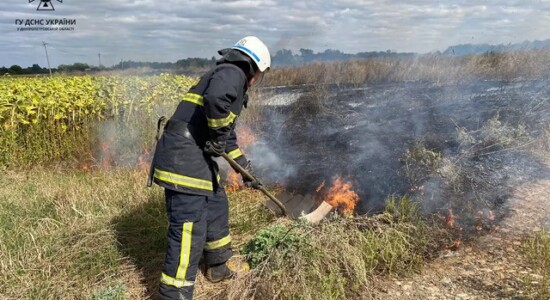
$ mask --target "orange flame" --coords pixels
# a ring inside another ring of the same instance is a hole
[[[484,229],[488,230],[492,230],[494,225],[493,223],[495,220],[495,215],[493,211],[489,209],[485,208],[477,211],[476,222],[475,229],[478,231],[484,230]]]
[[[490,210],[489,211],[488,218],[490,221],[494,221],[495,220],[495,216],[493,212]]]
[[[139,172],[143,172],[147,173],[151,165],[152,156],[150,150],[146,149],[148,148],[143,148],[141,151],[142,154],[138,157],[134,167],[134,169],[138,171]]]
[[[455,239],[451,244],[447,245],[445,245],[445,248],[448,250],[454,251],[458,250],[461,246],[462,245],[462,241],[459,239]]]
[[[238,140],[239,149],[244,153],[245,149],[257,140],[256,136],[250,127],[239,123],[238,127],[235,129]],[[243,182],[242,184],[241,176],[232,169],[230,169],[227,174],[225,186],[226,191],[231,192],[235,192],[241,190],[244,186]]]
[[[453,212],[452,209],[448,209],[448,214],[445,218],[445,221],[449,227],[453,227],[456,221],[457,217]]]
[[[241,150],[246,148],[256,141],[257,140],[256,136],[250,127],[243,125],[239,124],[239,125],[236,129],[236,134],[238,138],[238,143]]]
[[[100,147],[101,145],[101,155],[100,168],[103,170],[107,170],[111,168],[112,164],[114,161],[114,156],[115,156],[113,151],[107,142],[101,142]]]
[[[243,186],[240,181],[240,176],[235,171],[231,169],[227,175],[225,187],[226,191],[231,192],[235,192],[243,188]]]
[[[340,178],[336,178],[336,179],[330,188],[324,200],[326,202],[337,209],[341,213],[348,216],[352,214],[358,201],[359,201],[359,196],[352,189],[352,184],[349,182],[345,182]]]
[[[90,171],[92,166],[90,161],[88,160],[87,160],[83,162],[82,161],[80,169],[83,171],[87,172]]]
[[[150,163],[148,162],[146,158],[149,155],[145,154],[143,154],[138,157],[137,162],[136,169],[139,171],[143,172],[147,172],[150,167]]]

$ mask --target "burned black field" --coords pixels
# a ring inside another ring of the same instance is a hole
[[[267,137],[253,147],[249,153],[260,175],[270,181],[283,183],[286,188],[301,194],[312,194],[323,181],[330,182],[336,175],[352,181],[361,200],[356,210],[357,214],[375,213],[383,209],[386,197],[393,194],[418,196],[425,211],[459,216],[460,226],[474,225],[480,221],[495,222],[507,214],[506,203],[514,187],[526,182],[550,177],[550,171],[532,151],[542,140],[547,139],[550,126],[550,88],[547,80],[506,82],[490,81],[453,85],[443,85],[420,82],[358,86],[316,86],[273,88],[264,90],[265,102],[262,110],[264,122],[257,128]]]

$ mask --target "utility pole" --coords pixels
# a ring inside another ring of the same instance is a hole
[[[46,44],[43,40],[43,45],[45,50],[48,66],[49,71],[50,75],[51,77],[52,75],[51,67],[50,65],[49,56],[47,50],[47,42]]]
[[[98,68],[101,68],[101,54],[99,51],[98,55],[99,63]]]

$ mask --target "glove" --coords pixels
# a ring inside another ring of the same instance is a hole
[[[204,151],[214,157],[218,157],[225,153],[226,144],[225,142],[221,142],[207,141],[205,145]]]
[[[262,187],[262,183],[257,180],[258,179],[254,180],[248,179],[246,176],[242,175],[243,182],[245,186],[249,188],[258,189],[261,187]],[[256,178],[251,164],[249,160],[245,169],[246,171],[255,178]]]

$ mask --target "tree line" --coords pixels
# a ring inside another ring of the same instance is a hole
[[[49,69],[41,66],[37,64],[34,64],[30,67],[24,68],[18,65],[13,65],[9,68],[5,67],[0,67],[0,75],[6,75],[4,74],[15,75],[28,75],[49,74]],[[60,64],[57,68],[52,68],[52,73],[63,72],[76,72],[97,71],[105,68],[103,67],[98,68],[84,63],[75,63],[71,65]]]
[[[128,60],[129,61],[122,61],[110,67],[98,66],[91,66],[87,64],[78,62],[71,65],[60,65],[56,68],[52,68],[52,72],[56,73],[59,72],[69,73],[74,72],[91,72],[105,70],[124,70],[140,68],[147,68],[155,70],[171,70],[177,72],[192,73],[209,68],[215,65],[216,57],[208,58],[189,58],[181,59],[175,62],[144,62]],[[272,58],[272,64],[274,67],[283,66],[297,66],[313,62],[334,61],[342,61],[356,59],[366,59],[411,56],[415,53],[400,53],[389,50],[385,51],[360,52],[355,54],[349,54],[336,50],[328,49],[322,52],[315,53],[312,49],[301,48],[298,53],[293,53],[291,50],[283,49],[276,51]],[[31,67],[23,68],[15,64],[9,68],[5,67],[0,68],[0,74],[22,75],[29,74],[45,74],[49,72],[48,68],[40,67],[37,63]]]

